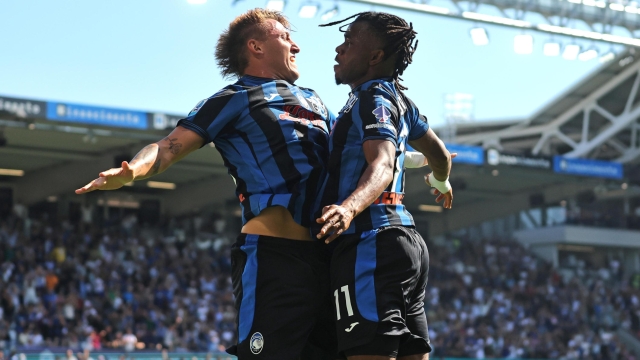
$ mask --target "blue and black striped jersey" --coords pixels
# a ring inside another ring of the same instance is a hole
[[[235,83],[226,87],[211,97],[199,102],[186,118],[179,121],[178,125],[194,131],[204,138],[206,143],[213,142],[236,185],[236,194],[241,203],[243,224],[270,206],[282,206],[288,209],[295,221],[305,227],[309,227],[313,212],[313,206],[324,177],[328,152],[328,130],[335,119],[313,90],[296,86],[285,81],[248,76],[244,76]]]
[[[429,129],[427,119],[421,115],[414,103],[401,92],[397,90],[390,78],[369,81],[353,89],[347,103],[340,112],[330,134],[330,151],[327,177],[322,187],[321,199],[316,208],[316,216],[320,217],[322,206],[341,203],[355,190],[360,179],[368,165],[362,148],[364,141],[380,139],[392,141],[396,148],[396,154],[393,180],[378,199],[354,219],[345,234],[356,233],[392,225],[414,226],[413,218],[402,203],[404,195],[404,155],[407,142],[422,137]]]

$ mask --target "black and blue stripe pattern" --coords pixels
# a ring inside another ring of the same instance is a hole
[[[369,207],[354,219],[345,234],[357,233],[392,225],[414,226],[413,219],[401,201],[404,194],[404,155],[407,142],[422,137],[430,128],[425,117],[421,115],[413,102],[395,88],[390,78],[371,80],[353,89],[349,100],[340,112],[331,131],[329,148],[328,175],[322,187],[320,203],[316,206],[318,217],[323,206],[341,203],[356,189],[358,182],[368,165],[362,149],[364,141],[380,139],[390,141],[397,147],[393,180],[385,190],[383,197]]]
[[[335,119],[313,90],[296,86],[284,81],[248,76],[244,76],[235,83],[226,87],[211,97],[200,102],[178,125],[193,130],[204,138],[206,143],[213,142],[220,153],[229,172],[236,184],[236,193],[241,203],[243,224],[268,207],[278,205],[287,208],[296,222],[306,227],[310,226],[313,208],[322,180],[325,176],[326,160],[328,156],[328,132]]]

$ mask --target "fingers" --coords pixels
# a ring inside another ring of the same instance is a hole
[[[75,191],[76,194],[82,194],[87,193],[93,191],[97,189],[97,187],[96,185],[99,179],[96,179],[94,180],[82,187],[76,190]]]
[[[114,176],[118,175],[122,172],[122,168],[112,168],[108,170],[100,173],[99,172],[99,176],[102,177]]]
[[[121,165],[121,168],[126,171],[131,171],[131,169],[128,162],[127,161],[123,161]]]
[[[333,241],[337,238],[342,234],[344,230],[340,229],[339,229],[325,240],[325,243],[328,244]]]
[[[458,154],[456,153],[451,153],[450,156],[451,154],[451,159],[455,158],[455,156],[456,158]]]
[[[316,219],[317,223],[323,224],[321,223],[326,223],[329,218],[335,213],[335,209],[333,209],[331,208],[335,205],[331,205],[329,206],[325,206],[322,211],[322,214],[320,218]]]

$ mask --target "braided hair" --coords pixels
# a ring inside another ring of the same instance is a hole
[[[350,23],[340,26],[339,30],[346,33],[346,27],[353,23],[360,22],[367,22],[376,33],[376,37],[383,42],[384,60],[394,54],[398,54],[395,65],[393,76],[394,82],[397,88],[401,90],[407,90],[408,88],[400,84],[401,76],[408,65],[412,63],[412,57],[417,48],[418,42],[416,38],[417,33],[413,28],[412,23],[407,24],[407,22],[401,18],[391,14],[380,12],[360,12],[342,20],[332,22],[320,25],[322,27],[337,25],[354,18],[356,19]]]

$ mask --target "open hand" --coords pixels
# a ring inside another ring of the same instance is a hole
[[[334,240],[350,227],[350,224],[354,217],[354,212],[341,205],[330,205],[324,207],[322,216],[315,221],[320,224],[325,224],[320,231],[316,238],[320,239],[328,234],[332,234],[325,240],[327,244]]]
[[[120,168],[113,168],[100,173],[98,178],[95,179],[81,188],[75,190],[75,194],[82,194],[97,190],[113,190],[121,188],[125,184],[133,181],[134,177],[133,171],[130,167],[128,162],[123,161]]]

